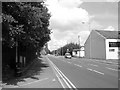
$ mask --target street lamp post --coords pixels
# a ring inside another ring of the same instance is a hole
[[[91,31],[91,26],[90,28],[91,25],[90,20],[90,16],[87,17],[89,18],[88,25],[88,29],[90,33]],[[89,36],[90,40],[90,44],[89,47],[90,45],[89,49],[90,47],[90,51],[89,54],[90,52],[90,57],[88,58],[91,58],[91,35]],[[82,22],[83,25],[85,22]]]
[[[90,43],[89,47],[90,45],[89,49],[90,47],[90,51],[89,54],[90,52],[90,57],[88,58],[91,58],[91,35],[89,33],[90,37],[89,35],[90,39]],[[91,31],[90,22],[90,18],[89,16],[88,28],[89,32],[91,32],[90,29]]]

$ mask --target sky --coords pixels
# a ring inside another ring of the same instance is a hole
[[[46,2],[49,12],[51,15],[49,28],[52,29],[51,39],[48,43],[48,47],[51,51],[59,48],[63,46],[68,43],[72,42],[74,43],[78,43],[78,36],[80,36],[80,44],[83,45],[84,45],[85,42],[89,35],[91,30],[110,30],[115,31],[113,30],[118,30],[118,1],[120,0],[90,0],[87,2],[88,0],[46,0]]]

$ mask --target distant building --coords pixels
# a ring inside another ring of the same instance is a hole
[[[120,47],[120,38],[118,38],[118,31],[109,31],[97,30],[93,30],[90,34],[88,38],[85,43],[85,57],[88,58],[92,58],[107,59],[118,59],[119,55],[118,57],[119,48],[117,47]]]
[[[73,49],[72,55],[75,57],[84,57],[85,56],[84,47],[85,46],[81,46],[81,48],[79,49]]]

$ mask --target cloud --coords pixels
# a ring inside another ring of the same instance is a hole
[[[112,26],[109,26],[103,30],[111,31],[115,31],[115,28]]]
[[[48,47],[50,50],[54,50],[57,49],[62,46],[66,44],[67,43],[66,40],[55,39],[57,38],[53,35],[55,34],[51,34],[51,38],[52,40],[48,42]],[[56,35],[57,35],[57,34],[56,33]]]
[[[104,27],[98,23],[98,22],[93,20],[92,22],[91,20],[90,27],[91,30],[96,29],[100,29]]]
[[[73,29],[74,27],[79,26],[82,21],[86,21],[86,23],[89,19],[88,17],[88,13],[85,9],[79,8],[78,7],[79,4],[80,6],[81,2],[80,0],[59,0],[59,3],[58,0],[48,0],[47,4],[48,3],[49,12],[50,10],[52,17],[51,15],[50,22],[50,26],[52,29],[56,29],[54,28],[58,29],[58,28],[62,30],[64,29],[65,30]]]
[[[76,7],[83,3],[83,1],[77,0],[69,0],[69,3],[68,0],[58,0],[60,1],[60,5],[64,7],[65,7],[69,8],[67,7],[71,8]]]
[[[89,34],[89,30],[88,23],[90,19],[94,18],[94,16],[90,16],[86,10],[82,8],[78,7],[83,3],[81,0],[47,0],[47,2],[46,3],[50,13],[51,13],[50,24],[50,28],[52,29],[53,33],[51,37],[51,40],[48,45],[49,45],[49,49],[52,50],[56,49],[66,44],[67,43],[74,42],[78,42],[78,33],[80,33],[81,37],[81,43],[84,43],[85,41],[85,40]],[[100,27],[99,23],[98,23],[94,21],[95,22],[91,22],[92,28],[93,26],[95,28],[99,26]],[[84,23],[81,22],[86,22]]]
[[[80,44],[83,45],[84,45],[84,44],[88,37],[90,33],[90,31],[82,31],[77,34],[80,36]]]
[[[88,2],[119,2],[120,0],[83,0],[81,1]]]
[[[105,0],[108,2],[119,2],[120,0]]]

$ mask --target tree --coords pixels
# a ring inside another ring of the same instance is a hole
[[[46,43],[50,40],[50,36],[49,36],[51,32],[52,31],[48,28],[49,24],[50,14],[49,15],[48,10],[45,5],[43,1],[39,2],[3,2],[2,5],[2,46],[4,47],[3,52],[4,59],[3,57],[3,62],[4,63],[9,64],[8,62],[10,62],[11,63],[13,59],[15,59],[15,53],[16,41],[18,44],[18,54],[21,55],[23,55],[28,58],[26,59],[29,61],[33,60],[35,57],[36,52],[40,51],[45,44]],[[6,63],[4,60],[8,60],[7,61]],[[14,66],[12,63],[11,66]],[[10,57],[12,56],[13,58]],[[6,58],[7,55],[7,59]],[[10,51],[7,51],[8,50]],[[11,53],[12,52],[14,53]]]
[[[7,43],[10,47],[14,47],[15,45],[15,41],[18,41],[22,43],[26,46],[32,45],[33,47],[38,48],[42,47],[46,42],[50,40],[49,33],[50,35],[50,30],[48,29],[49,23],[50,14],[48,14],[48,10],[47,9],[43,4],[43,2],[26,2],[22,3],[18,2],[4,2],[3,4],[2,2],[3,15],[2,13],[3,19],[3,33],[2,31],[3,37],[2,37],[5,43],[6,41]]]
[[[64,46],[57,49],[58,53],[61,55],[65,55],[65,53],[67,52],[67,48],[69,50],[69,54],[70,52],[72,56],[72,53],[73,49],[79,49],[79,45],[74,43],[70,43],[65,45]]]

